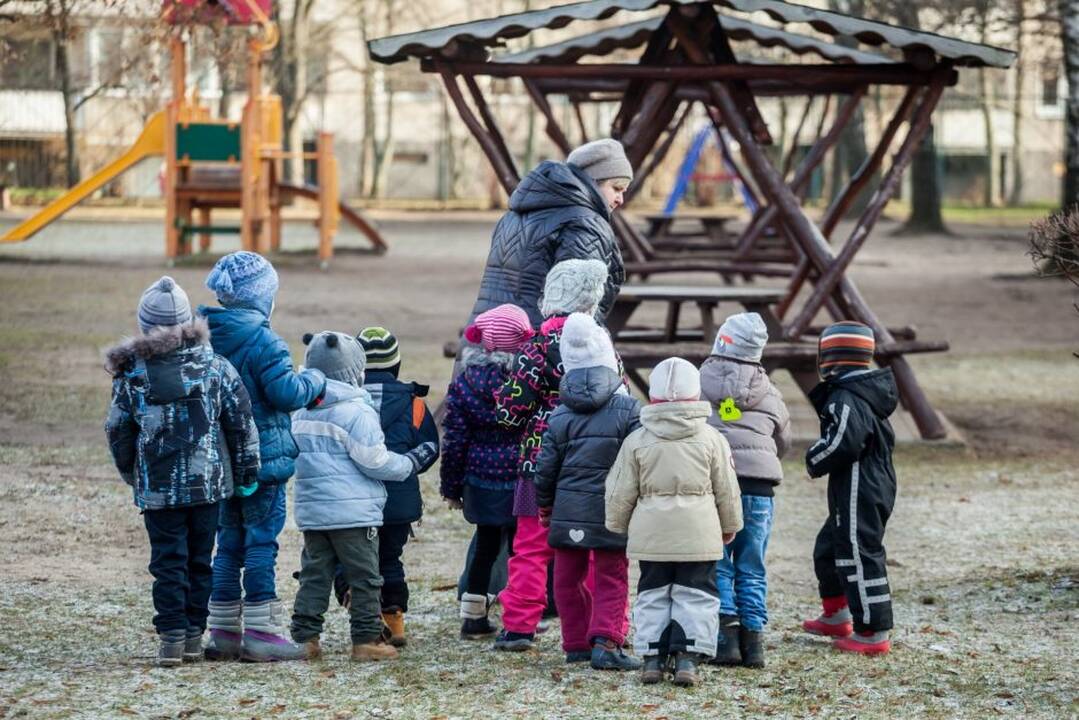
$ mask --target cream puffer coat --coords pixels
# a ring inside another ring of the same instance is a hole
[[[683,401],[649,405],[640,411],[641,427],[626,438],[606,481],[606,528],[614,532],[628,533],[627,553],[630,559],[663,562],[690,562],[719,560],[723,555],[723,534],[739,532],[743,524],[739,488],[729,445],[719,432],[707,424],[711,409],[709,403],[701,401]]]

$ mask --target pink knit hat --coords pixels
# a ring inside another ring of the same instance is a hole
[[[503,304],[485,312],[476,317],[474,323],[466,328],[464,335],[469,342],[482,345],[486,351],[516,352],[522,344],[535,334],[527,314],[522,308],[512,304]]]

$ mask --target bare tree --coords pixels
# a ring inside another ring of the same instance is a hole
[[[1066,102],[1066,120],[1065,133],[1066,137],[1065,160],[1066,171],[1063,184],[1062,207],[1068,207],[1079,201],[1079,3],[1074,0],[1059,0],[1059,9],[1062,41],[1068,90]]]
[[[364,118],[361,151],[361,194],[367,197],[380,197],[384,190],[389,170],[393,159],[395,139],[393,129],[395,94],[394,82],[391,71],[376,66],[369,56],[365,56],[361,70],[363,78],[363,106]],[[397,4],[394,0],[360,0],[357,8],[362,43],[366,48],[366,42],[373,37],[392,34]]]

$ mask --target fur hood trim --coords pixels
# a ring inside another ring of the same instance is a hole
[[[462,351],[461,360],[464,367],[480,366],[494,364],[499,366],[508,371],[512,369],[515,354],[502,351],[493,351],[489,352],[478,346],[467,346]]]
[[[121,375],[130,364],[139,359],[145,360],[171,352],[185,346],[196,345],[210,345],[210,332],[206,318],[199,317],[189,323],[172,326],[161,326],[153,328],[148,334],[126,338],[117,345],[106,351],[105,360],[105,370],[114,377]]]

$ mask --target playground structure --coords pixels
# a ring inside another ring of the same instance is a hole
[[[315,152],[284,151],[281,98],[263,92],[263,57],[278,41],[278,30],[270,18],[272,0],[164,0],[163,20],[174,26],[170,39],[170,70],[171,98],[164,109],[151,116],[133,145],[126,152],[2,236],[0,242],[25,241],[131,167],[148,157],[164,156],[162,191],[165,201],[165,255],[169,262],[193,252],[193,236],[199,236],[199,251],[209,251],[213,234],[239,233],[242,249],[265,253],[281,249],[282,205],[300,196],[314,201],[318,206],[319,259],[324,268],[333,255],[333,240],[342,216],[370,241],[375,252],[384,253],[388,247],[378,231],[359,214],[339,201],[337,168],[332,133],[319,133]],[[239,122],[212,117],[211,110],[188,91],[184,27],[224,19],[231,25],[261,25],[261,37],[252,35],[247,42],[247,86],[250,90]],[[316,161],[317,185],[292,185],[283,181],[283,161]],[[214,209],[240,209],[239,225],[213,224]]]
[[[477,77],[520,78],[545,123],[547,137],[566,155],[574,147],[560,118],[554,113],[548,96],[564,95],[577,112],[580,140],[588,140],[579,107],[582,102],[605,102],[617,105],[608,134],[621,141],[636,172],[626,195],[627,205],[662,161],[692,106],[700,107],[717,132],[737,144],[743,182],[750,182],[758,204],[730,247],[708,249],[708,257],[664,254],[620,212],[612,216],[612,227],[621,244],[627,274],[647,278],[662,272],[704,272],[719,276],[722,283],[755,290],[752,284],[771,278],[786,282],[777,300],[769,301],[771,342],[789,344],[774,366],[786,368],[806,393],[817,380],[800,359],[819,334],[818,315],[859,320],[874,329],[877,363],[894,371],[901,401],[924,439],[943,439],[948,431],[916,379],[906,354],[946,350],[947,343],[915,340],[913,327],[889,327],[880,319],[846,272],[864,245],[930,127],[932,114],[946,88],[957,84],[959,67],[1011,67],[1017,55],[1002,49],[779,0],[587,0],[368,41],[371,58],[386,64],[418,59],[421,70],[440,76],[450,101],[481,148],[505,191],[511,194],[522,176]],[[873,88],[896,87],[902,95],[869,156],[839,191],[818,225],[803,209],[803,197],[813,175]],[[765,150],[774,140],[757,103],[764,96],[794,96],[823,102],[818,137],[795,165],[793,143],[786,159],[775,159]],[[655,14],[638,22],[598,28],[550,45],[492,57],[491,50],[535,31],[647,12]],[[647,360],[673,355],[691,358],[710,349],[711,341],[698,330],[691,348],[679,345],[677,322],[671,322],[663,340],[639,355]],[[736,54],[731,41],[790,51],[781,60],[755,61]],[[836,227],[863,194],[870,195],[844,245],[832,240]],[[615,52],[638,51],[636,62],[588,61]],[[883,48],[887,54],[848,48],[821,35]],[[678,288],[668,300],[674,306],[697,297],[693,288]],[[779,26],[758,24],[747,17],[761,12]],[[820,36],[792,32],[786,28],[802,24]],[[825,62],[798,62],[793,55],[814,55]],[[773,258],[770,245],[779,240],[785,255]],[[616,337],[623,360],[634,349]],[[904,125],[906,130],[888,165],[884,165]]]

